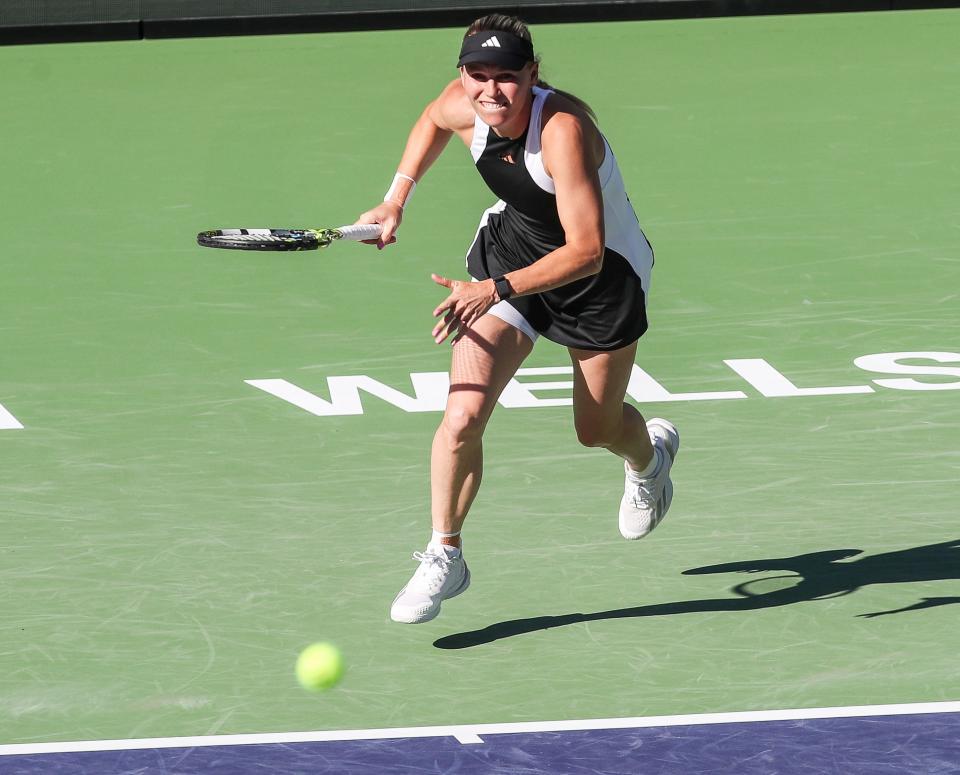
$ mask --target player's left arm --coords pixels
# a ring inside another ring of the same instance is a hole
[[[528,266],[505,275],[514,296],[544,292],[597,273],[601,270],[605,245],[602,194],[597,170],[600,162],[594,150],[599,133],[587,118],[560,111],[548,119],[540,135],[545,167],[555,183],[558,213],[565,236],[565,244]],[[499,300],[492,279],[476,282],[459,282],[433,274],[434,281],[450,289],[451,293],[434,311],[434,317],[443,317],[433,330],[434,339],[439,343],[459,329],[460,335]]]
[[[602,194],[598,172],[602,158],[598,158],[596,150],[597,141],[603,146],[599,132],[589,119],[567,112],[558,112],[548,119],[540,136],[545,169],[554,181],[558,213],[565,236],[565,244],[531,265],[506,276],[516,296],[547,291],[601,271],[605,244]]]

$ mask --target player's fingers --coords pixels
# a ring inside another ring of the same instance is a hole
[[[434,330],[434,337],[435,343],[440,344],[461,327],[462,323],[451,311],[441,323],[436,326]]]
[[[455,334],[450,341],[451,346],[454,345],[462,339],[468,332],[472,326],[473,323],[469,324],[462,320],[459,320]]]
[[[435,273],[431,273],[431,278],[434,282],[447,288],[452,289],[455,281],[446,278]]]
[[[365,244],[377,245],[379,249],[396,242],[395,234],[400,224],[402,216],[402,210],[387,203],[382,204],[361,214],[354,225],[380,224],[383,229],[379,238],[361,241]]]
[[[452,295],[446,298],[433,312],[433,317],[438,317],[449,309],[452,313],[455,309],[455,300]]]
[[[452,329],[456,327],[458,322],[456,317],[452,312],[448,312],[444,319],[436,324],[432,331],[432,336],[438,343],[449,334]]]
[[[391,216],[384,216],[380,215],[374,222],[379,223],[382,228],[380,236],[368,244],[374,244],[381,250],[387,245],[396,242],[395,233],[399,225],[396,219]]]
[[[448,312],[441,321],[437,322],[434,326],[432,330],[432,335],[435,336],[441,331],[444,326],[448,325],[454,316],[452,311],[448,311]]]
[[[361,243],[371,245],[377,245],[381,249],[386,245],[393,244],[398,241],[396,237],[392,237],[387,243],[383,243],[382,238],[373,239],[365,240],[361,240]]]
[[[376,243],[379,249],[383,249],[386,245],[392,244],[397,241],[395,234],[400,224],[399,219],[392,214],[387,214],[385,217],[381,217],[377,222],[381,224],[382,228],[381,234]]]
[[[440,344],[450,335],[450,330],[448,326],[444,326],[441,330],[434,334],[434,340],[436,344]]]
[[[462,320],[460,320],[455,334],[450,342],[451,346],[454,345],[463,338],[471,327],[471,325]]]

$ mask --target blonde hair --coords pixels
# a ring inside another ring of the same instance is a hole
[[[477,19],[469,25],[464,37],[468,37],[483,31],[496,31],[507,32],[532,43],[532,37],[527,25],[519,18],[503,14],[490,14]],[[537,87],[551,90],[572,102],[583,110],[595,121],[597,120],[594,110],[582,99],[568,92],[555,88],[543,80],[538,78]],[[541,60],[538,54],[533,61],[539,65]]]

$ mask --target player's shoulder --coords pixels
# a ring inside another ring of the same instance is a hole
[[[562,93],[553,92],[548,97],[543,106],[541,117],[541,144],[547,161],[557,163],[563,159],[586,157],[594,167],[599,167],[605,157],[603,137],[593,118],[584,105]]]
[[[462,85],[461,81],[457,78],[448,83],[433,103],[434,119],[440,126],[455,131],[460,131],[473,127],[476,114]]]
[[[553,91],[547,98],[543,106],[541,117],[542,132],[549,135],[567,136],[571,134],[586,135],[592,135],[599,131],[592,118],[582,106],[564,94]]]

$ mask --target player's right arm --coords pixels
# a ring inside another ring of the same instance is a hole
[[[427,106],[411,130],[393,183],[385,201],[360,216],[357,223],[380,223],[384,229],[376,244],[380,247],[395,241],[395,234],[402,220],[403,208],[414,187],[440,155],[454,133],[464,136],[473,126],[474,113],[458,79],[449,84],[440,95]]]

